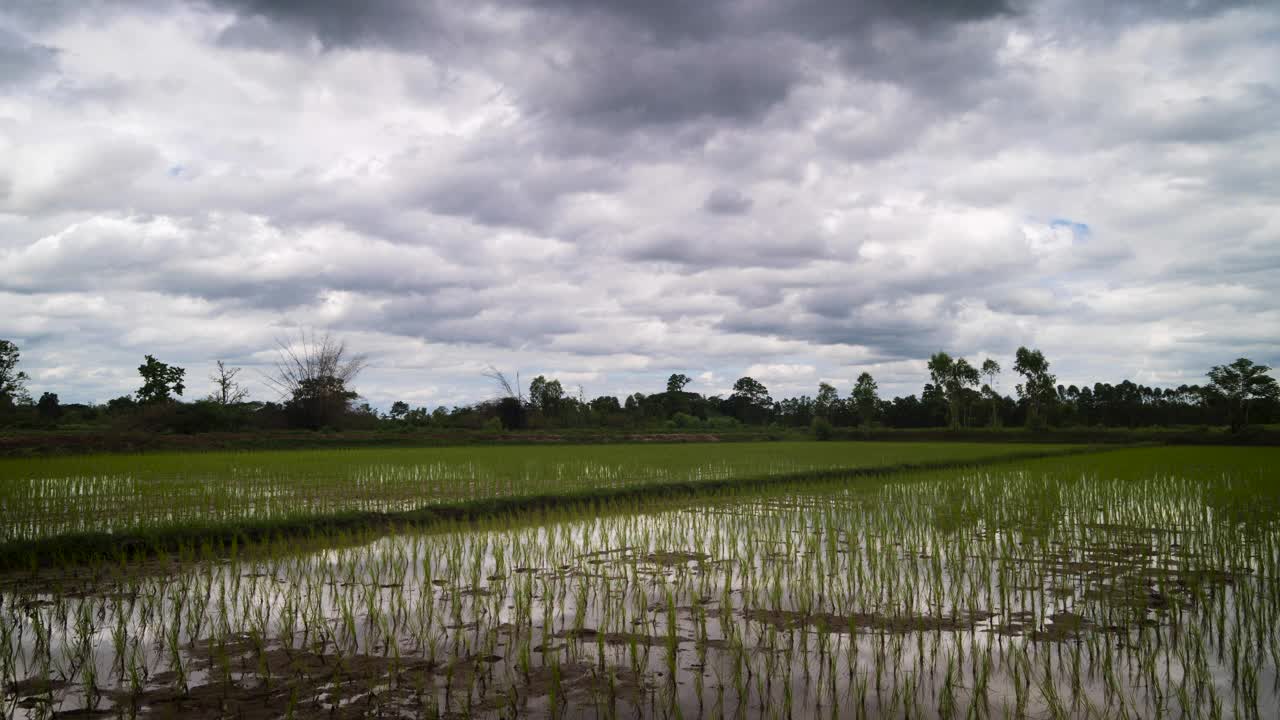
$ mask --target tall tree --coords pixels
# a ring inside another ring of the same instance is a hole
[[[851,398],[857,410],[860,422],[865,426],[869,427],[875,419],[880,401],[878,397],[878,384],[868,372],[862,372],[856,380],[851,394]]]
[[[605,417],[618,414],[622,412],[622,407],[616,396],[601,396],[592,400],[588,403],[591,408],[598,416]]]
[[[671,393],[675,393],[682,392],[684,388],[691,382],[691,378],[684,374],[680,373],[669,375],[667,382],[667,387],[666,392]]]
[[[143,380],[143,384],[136,394],[140,403],[154,403],[172,400],[173,395],[181,396],[185,388],[184,382],[185,368],[169,365],[158,360],[151,355],[146,355],[144,364],[138,367],[138,371]]]
[[[748,376],[744,376],[735,382],[732,393],[728,399],[729,404],[737,418],[745,423],[761,423],[767,421],[773,402],[766,387],[758,381]]]
[[[555,379],[548,380],[544,375],[538,375],[531,383],[529,389],[529,402],[534,409],[541,411],[544,417],[549,419],[558,417],[565,397],[565,392],[561,383]]]
[[[8,340],[0,339],[0,407],[25,402],[29,397],[26,387],[28,377],[25,372],[17,370],[17,366],[20,359],[20,351],[16,344]]]
[[[61,415],[62,410],[59,399],[57,394],[50,392],[44,392],[39,399],[36,405],[37,411],[41,418],[52,421],[57,419]]]
[[[1228,365],[1212,367],[1207,374],[1210,380],[1209,389],[1226,400],[1230,409],[1230,421],[1232,430],[1237,431],[1248,426],[1249,404],[1251,400],[1274,399],[1280,396],[1280,388],[1275,379],[1267,374],[1271,369],[1269,366],[1257,364],[1246,358],[1239,358]]]
[[[981,365],[980,374],[987,379],[982,389],[982,393],[991,405],[991,427],[999,427],[1000,423],[999,409],[1000,405],[1000,395],[995,389],[995,382],[1002,369],[999,363],[991,358],[986,358]]]
[[[838,390],[830,384],[825,382],[820,382],[818,391],[814,401],[814,415],[818,417],[829,418],[835,412],[840,401]]]
[[[942,390],[947,401],[949,425],[954,428],[960,426],[966,387],[978,385],[980,378],[978,371],[963,358],[953,359],[945,352],[939,352],[931,356],[928,366],[933,384]]]
[[[1056,377],[1049,372],[1049,363],[1039,349],[1030,350],[1024,346],[1018,348],[1015,355],[1014,370],[1024,377],[1024,382],[1017,386],[1018,395],[1027,402],[1027,427],[1038,427],[1044,425],[1043,409],[1056,399]]]
[[[411,409],[408,403],[403,401],[394,401],[387,415],[388,418],[392,420],[400,420],[406,417],[411,410]]]
[[[216,365],[216,370],[208,377],[214,385],[214,392],[209,396],[209,400],[224,406],[233,405],[243,402],[248,396],[248,390],[241,385],[236,379],[242,370],[240,367],[228,368],[222,360],[217,360]]]

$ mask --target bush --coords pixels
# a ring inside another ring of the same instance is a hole
[[[487,433],[500,434],[504,429],[502,420],[497,417],[491,417],[482,424],[481,430]]]
[[[824,417],[815,417],[811,424],[811,429],[816,439],[821,441],[825,441],[829,440],[833,437],[834,431],[832,424]]]
[[[675,428],[683,429],[700,428],[703,426],[703,421],[699,418],[690,414],[682,412],[678,412],[671,418]]]
[[[135,402],[130,396],[123,396],[110,401],[107,405],[105,415],[114,429],[128,431],[157,432],[174,432],[188,434],[230,429],[228,425],[229,419],[220,406],[207,400],[189,403],[173,400],[144,403]]]
[[[172,402],[158,402],[139,405],[127,414],[121,410],[116,411],[116,424],[126,429],[154,432],[172,432],[184,434],[239,430],[249,425],[253,405],[223,405],[205,400],[190,403]]]

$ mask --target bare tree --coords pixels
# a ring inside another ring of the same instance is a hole
[[[518,371],[516,375],[516,381],[514,387],[512,384],[500,370],[490,364],[482,375],[495,383],[498,387],[501,398],[514,398],[523,405],[524,403],[524,398]]]
[[[344,342],[335,339],[328,333],[318,337],[314,332],[301,331],[295,342],[277,341],[277,359],[273,373],[265,376],[265,380],[278,391],[282,399],[305,423],[313,427],[330,425],[348,410],[348,405],[358,396],[350,387],[367,364],[366,355],[349,353]]]
[[[277,389],[285,400],[307,389],[309,383],[336,380],[345,385],[351,384],[368,363],[365,355],[348,353],[345,342],[336,340],[328,333],[318,337],[314,332],[301,331],[295,343],[277,339],[277,357],[274,373],[265,377],[267,382]]]
[[[504,429],[511,430],[524,428],[527,424],[527,417],[525,399],[521,388],[518,370],[514,386],[502,372],[492,365],[482,374],[496,384],[499,394],[496,404],[497,413]]]
[[[208,399],[222,405],[234,405],[242,402],[248,397],[248,390],[235,379],[243,369],[238,367],[228,368],[222,360],[217,360],[217,370],[208,377],[214,384],[215,390]]]

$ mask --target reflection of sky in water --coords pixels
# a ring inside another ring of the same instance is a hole
[[[772,494],[647,514],[606,516],[490,530],[408,534],[302,555],[196,563],[173,575],[108,575],[80,600],[73,578],[60,595],[5,592],[2,610],[9,641],[8,680],[41,674],[39,627],[47,628],[51,675],[74,668],[77,641],[92,648],[99,688],[121,684],[116,633],[126,630],[125,651],[154,678],[172,670],[175,646],[193,685],[220,680],[190,641],[222,636],[244,644],[244,632],[267,638],[266,647],[317,648],[328,654],[446,658],[483,656],[484,690],[459,676],[450,701],[470,693],[476,706],[503,688],[520,687],[528,668],[557,663],[574,686],[564,691],[578,709],[593,707],[586,668],[639,669],[645,687],[632,698],[644,715],[665,715],[675,695],[685,715],[790,710],[794,716],[905,714],[928,716],[950,703],[963,715],[987,687],[988,712],[997,715],[1023,701],[1028,712],[1049,712],[1044,688],[1052,687],[1066,714],[1113,713],[1122,698],[1131,715],[1176,714],[1186,701],[1191,715],[1209,714],[1210,691],[1229,709],[1249,699],[1263,712],[1276,704],[1277,538],[1273,514],[1242,522],[1209,499],[1202,482],[1167,476],[1130,480],[975,473],[940,481],[901,482],[818,495]],[[57,694],[61,710],[75,707],[83,696],[74,686]],[[437,670],[431,681],[441,703],[451,679]],[[547,705],[545,695],[522,698],[525,713]]]

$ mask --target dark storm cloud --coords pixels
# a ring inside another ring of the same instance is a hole
[[[56,70],[58,52],[55,48],[33,42],[23,36],[0,25],[0,91],[24,84]]]
[[[478,142],[449,165],[447,174],[429,165],[430,151],[414,151],[396,159],[391,169],[406,186],[405,199],[411,203],[441,214],[467,217],[485,225],[522,227],[537,231],[546,231],[556,216],[557,202],[567,196],[582,192],[608,192],[620,186],[621,168],[584,157],[579,159],[550,157],[545,154],[533,138],[502,137],[492,142]]]
[[[778,338],[792,338],[799,334],[819,344],[843,344],[864,346],[873,350],[873,361],[926,357],[941,348],[952,345],[953,320],[945,308],[936,313],[923,317],[913,316],[895,302],[851,312],[842,318],[828,318],[797,313],[781,308],[729,315],[717,325],[717,329],[727,332],[772,336]]]
[[[794,63],[778,62],[772,58],[790,55],[786,41],[747,42],[726,40],[692,46],[656,47],[604,41],[594,46],[579,46],[576,58],[566,65],[547,68],[524,93],[532,107],[587,124],[625,129],[705,119],[746,121],[755,118],[782,100],[803,75],[803,69]]]
[[[1115,26],[1122,23],[1138,23],[1152,20],[1187,19],[1207,18],[1237,9],[1255,7],[1266,7],[1270,0],[1046,0],[1045,4],[1062,6],[1071,9],[1071,15],[1085,22],[1099,26]]]
[[[387,331],[411,337],[419,337],[433,342],[475,344],[508,349],[532,345],[545,346],[558,336],[570,333],[579,328],[579,322],[571,315],[552,308],[524,311],[511,308],[490,306],[475,313],[451,317],[438,317],[433,314],[433,303],[423,303],[416,311],[389,321],[385,325],[375,319],[374,324]]]
[[[503,0],[506,6],[522,6],[553,11],[561,18],[581,18],[591,23],[607,23],[638,28],[659,39],[684,39],[716,33],[723,27],[732,4],[721,0],[708,0],[704,2],[689,2],[685,0],[653,0],[649,2],[633,2],[629,0],[532,0],[526,3],[515,0]]]
[[[669,35],[675,37],[694,37],[722,32],[742,33],[769,28],[786,28],[794,32],[818,36],[856,35],[872,24],[888,22],[924,27],[983,19],[1012,13],[1013,8],[1003,0],[792,0],[788,2],[741,2],[731,0],[632,2],[628,0],[539,0],[532,5],[559,9],[573,16],[611,16],[629,24],[638,25],[656,35]]]
[[[706,233],[695,236],[674,230],[630,243],[625,253],[628,259],[639,261],[669,263],[681,266],[684,272],[696,272],[717,267],[755,267],[784,268],[807,264],[827,256],[831,252],[822,238],[798,233],[787,237],[750,233],[717,232],[710,227]]]
[[[235,45],[269,48],[303,45],[310,39],[315,39],[324,49],[382,46],[427,52],[432,49],[426,42],[430,40],[440,40],[447,24],[436,3],[430,0],[379,0],[375,2],[311,2],[307,0],[206,0],[211,6],[233,12],[238,18],[220,34],[223,41]]]
[[[530,111],[551,114],[561,124],[609,128],[619,133],[698,120],[751,121],[782,102],[794,87],[812,77],[807,58],[816,50],[835,49],[854,71],[878,80],[917,86],[928,95],[959,90],[958,77],[979,78],[986,74],[991,55],[1000,47],[989,38],[973,38],[952,32],[955,26],[1013,14],[1004,0],[917,2],[822,0],[755,4],[721,0],[701,2],[587,2],[564,0],[526,3],[497,1],[470,6],[519,13],[522,20],[511,27],[484,29],[473,13],[415,0],[389,0],[377,3],[311,3],[300,0],[212,0],[212,6],[235,13],[237,20],[222,33],[225,41],[252,46],[296,48],[314,40],[323,48],[382,47],[443,57],[484,44],[523,58],[521,67],[508,81]]]
[[[742,192],[734,188],[722,186],[713,189],[704,200],[703,207],[709,213],[720,215],[740,215],[748,213],[752,206],[752,199]]]
[[[827,37],[858,35],[875,24],[890,23],[926,28],[1010,15],[1014,8],[1004,0],[804,0],[772,3],[743,3],[736,0],[654,0],[646,3],[621,0],[491,0],[470,4],[472,9],[493,8],[517,12],[550,13],[557,22],[578,21],[592,25],[633,28],[661,43],[731,34],[755,33],[778,28],[805,35]],[[378,2],[309,2],[305,0],[201,0],[205,4],[229,10],[244,18],[255,18],[310,34],[327,47],[379,44],[410,50],[412,42],[433,36],[463,13],[447,12],[445,4],[429,0],[382,0]]]
[[[934,104],[933,113],[951,113],[963,110],[991,97],[993,93],[1004,91],[999,85],[1010,80],[999,72],[997,58],[1005,39],[1005,30],[992,27],[962,27],[945,25],[934,27],[893,26],[872,31],[862,40],[841,45],[840,52],[845,65],[860,77],[901,87]]]

